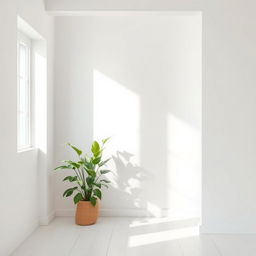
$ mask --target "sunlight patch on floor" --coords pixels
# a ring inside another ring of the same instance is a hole
[[[131,236],[129,237],[128,244],[129,247],[134,247],[157,243],[167,241],[175,240],[189,237],[198,236],[199,234],[199,228],[197,227],[190,227],[186,228],[172,230],[168,230],[159,232],[155,232],[137,235]]]

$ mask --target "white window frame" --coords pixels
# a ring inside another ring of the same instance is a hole
[[[31,124],[32,120],[31,109],[31,41],[29,37],[19,31],[18,33],[17,44],[17,148],[18,152],[26,150],[32,148],[32,136],[31,131],[32,129]],[[21,43],[26,49],[26,54],[27,64],[26,62],[27,69],[27,73],[24,78],[27,88],[27,94],[28,92],[27,98],[28,102],[27,103],[28,108],[26,112],[28,125],[27,128],[28,129],[24,132],[27,132],[28,140],[26,144],[22,145],[20,143],[20,127],[19,123],[20,119],[20,83],[21,76],[20,71],[20,47]]]

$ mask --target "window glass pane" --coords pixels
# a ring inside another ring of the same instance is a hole
[[[18,44],[18,81],[18,111],[17,115],[18,129],[18,148],[19,150],[30,147],[30,85],[30,81],[29,77],[30,71],[29,72],[30,67],[29,54],[29,44],[22,42],[24,41],[19,41]]]
[[[19,75],[24,78],[26,77],[26,61],[27,63],[26,56],[26,49],[24,45],[22,44],[20,44],[19,47],[19,53],[20,59],[19,61],[20,71]]]
[[[26,135],[25,137],[26,131],[26,123],[24,113],[20,113],[19,118],[19,132],[20,132],[19,136],[20,134],[19,139],[19,145],[20,147],[24,147],[25,146],[27,141],[26,140]]]
[[[25,79],[20,78],[22,79],[20,79],[19,96],[19,111],[21,112],[25,112],[27,107],[26,104],[27,99],[26,101],[27,94],[26,89]]]
[[[24,79],[20,79],[19,98],[19,104],[18,115],[19,121],[18,119],[19,127],[18,126],[20,140],[19,144],[23,146],[22,147],[29,144],[29,92],[27,83]]]

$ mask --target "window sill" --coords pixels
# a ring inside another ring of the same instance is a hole
[[[29,148],[18,149],[17,153],[22,153],[31,151],[35,151],[38,149],[34,147],[27,147]]]

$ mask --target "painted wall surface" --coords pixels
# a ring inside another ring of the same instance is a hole
[[[49,113],[47,123],[47,152],[52,155],[52,140],[53,133],[52,124],[52,85],[53,75],[52,71],[53,63],[53,18],[51,18],[44,12],[44,1],[26,0],[8,1],[0,1],[0,29],[1,33],[0,48],[0,85],[1,89],[0,98],[0,109],[1,115],[0,138],[1,142],[0,157],[2,164],[0,172],[2,183],[0,187],[1,200],[0,213],[0,255],[6,256],[35,229],[36,226],[46,218],[39,209],[40,201],[44,198],[49,197],[43,201],[48,202],[42,207],[48,214],[53,211],[53,203],[51,193],[50,178],[48,170],[52,164],[49,157],[45,155],[47,167],[40,173],[38,171],[38,156],[42,153],[35,149],[17,154],[17,72],[16,67],[17,59],[16,55],[17,43],[17,15],[19,15],[24,19],[46,39],[48,46],[48,50],[47,54],[48,60],[48,111]],[[42,179],[47,180],[47,184],[42,182]],[[48,194],[42,194],[46,189]]]
[[[255,182],[256,178],[256,167],[255,154],[256,137],[255,133],[256,127],[255,113],[256,105],[255,97],[256,89],[255,85],[256,77],[255,68],[256,64],[255,51],[256,40],[255,19],[255,1],[249,0],[224,1],[198,0],[187,0],[169,1],[165,0],[153,1],[126,1],[122,0],[98,1],[88,0],[90,1],[48,0],[47,4],[48,10],[64,13],[71,10],[80,12],[91,10],[132,10],[171,11],[175,10],[188,11],[202,11],[203,15],[203,91],[202,96],[203,102],[202,109],[203,113],[202,126],[202,232],[243,232],[247,233],[256,232]]]
[[[104,191],[104,196],[101,205],[103,214],[153,216],[170,215],[177,218],[200,216],[201,141],[201,36],[202,28],[200,13],[173,13],[161,15],[100,16],[96,17],[56,17],[56,102],[56,120],[55,124],[56,138],[56,161],[62,160],[66,157],[75,156],[67,153],[68,149],[64,147],[65,142],[71,142],[79,147],[88,149],[93,138],[100,139],[112,136],[105,157],[112,156],[113,160],[109,166],[115,173],[110,177],[114,182],[113,188]],[[66,215],[74,209],[73,200],[63,199],[62,194],[67,185],[60,180],[64,175],[56,174],[56,206],[57,214]]]

